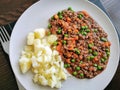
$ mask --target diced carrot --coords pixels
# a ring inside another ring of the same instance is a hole
[[[106,47],[108,47],[112,44],[109,42],[105,42],[104,45]]]
[[[73,30],[69,29],[67,30],[70,32]]]
[[[68,47],[68,50],[73,50],[74,48],[72,45]]]
[[[96,62],[100,60],[96,57],[94,57],[94,61],[96,61]]]
[[[61,52],[61,45],[57,45],[56,50],[60,52]]]
[[[86,10],[82,10],[82,12],[85,16],[89,16],[88,12]]]
[[[66,59],[66,62],[70,64],[71,63],[70,59]]]
[[[58,15],[57,14],[53,16],[55,17],[53,18],[58,19]]]
[[[78,36],[76,36],[75,35],[74,40],[78,40]]]
[[[83,63],[79,66],[84,67],[87,65],[84,63]]]
[[[89,40],[89,43],[93,43],[93,40]]]
[[[69,53],[71,52],[67,53],[67,57],[71,57],[71,53]]]
[[[68,38],[66,37],[64,37],[64,40],[68,40]]]
[[[75,57],[73,58],[78,58],[78,55],[76,54],[72,55]]]
[[[89,69],[89,71],[94,71],[94,67],[91,66]]]
[[[82,26],[86,26],[86,23],[81,23]]]
[[[70,22],[72,20],[68,17],[66,18],[67,22]]]
[[[80,54],[79,59],[82,60],[83,58],[82,54],[81,56]]]
[[[80,49],[83,50],[83,46],[79,46]]]

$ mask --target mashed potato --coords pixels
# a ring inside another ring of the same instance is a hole
[[[27,71],[32,70],[32,71],[34,74],[33,81],[36,83],[41,84],[39,85],[50,86],[52,88],[56,87],[57,88],[61,88],[61,80],[66,80],[67,78],[67,73],[65,69],[64,68],[64,63],[63,63],[59,54],[55,49],[51,49],[50,47],[57,39],[57,37],[55,35],[45,36],[45,29],[41,28],[42,29],[37,29],[33,32],[30,32],[27,37],[27,46],[26,44],[24,51],[23,49],[22,54],[19,60],[20,70],[21,68],[22,73],[26,73]]]

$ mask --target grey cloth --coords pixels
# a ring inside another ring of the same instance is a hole
[[[119,4],[120,0],[88,0],[95,4],[100,8],[108,15],[112,22],[115,27],[119,37],[119,41],[120,39],[120,7],[119,9],[120,3]]]
[[[120,39],[120,0],[100,0],[105,9],[105,10],[113,23],[117,31],[119,36],[119,41]]]

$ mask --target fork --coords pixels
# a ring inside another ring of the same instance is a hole
[[[5,53],[9,54],[9,43],[10,37],[7,31],[3,25],[1,28],[0,26],[0,41],[2,45],[5,52]]]
[[[10,36],[8,32],[4,26],[1,26],[0,29],[0,41],[3,47],[3,49],[5,52],[6,53],[9,55],[9,46]],[[18,80],[16,79],[19,90],[25,90]],[[8,25],[11,30],[12,30],[11,26],[9,25],[11,24]]]

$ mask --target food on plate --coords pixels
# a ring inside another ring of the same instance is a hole
[[[52,46],[52,49],[51,47],[52,43],[53,45],[55,41],[56,43],[57,37],[58,36],[52,34],[48,36],[45,31],[46,31],[45,29],[41,28],[39,29],[34,30],[34,32],[30,32],[27,37],[27,44],[22,52],[22,54],[19,60],[19,64],[20,66],[21,72],[25,74],[27,72],[30,70],[34,73],[33,81],[36,83],[41,84],[39,85],[50,86],[52,88],[61,88],[61,84],[62,80],[66,80],[67,78],[67,71],[65,70],[63,61],[61,60],[61,56],[60,56],[58,51],[56,50],[55,49],[56,46]]]
[[[107,34],[99,24],[85,11],[79,11],[75,12],[70,6],[68,9],[60,11],[51,17],[49,20],[48,28],[50,29],[50,33],[57,35],[58,38],[55,44],[56,48],[56,49],[60,54],[64,62],[64,66],[67,70],[69,73],[78,78],[92,78],[99,74],[100,73],[106,68],[107,64],[110,54],[110,46],[111,44],[108,39],[108,35]]]

